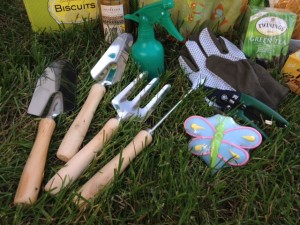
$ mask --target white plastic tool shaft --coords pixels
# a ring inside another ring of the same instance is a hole
[[[75,181],[84,171],[89,165],[92,161],[98,152],[100,152],[107,141],[109,141],[118,128],[120,123],[118,119],[112,118],[107,122],[101,130],[95,137],[67,162],[65,166],[60,169],[48,182],[45,187],[45,191],[50,191],[51,194],[56,194],[63,188]]]
[[[147,131],[143,130],[138,133],[130,143],[117,155],[99,171],[87,182],[80,188],[79,193],[82,198],[75,197],[74,201],[78,206],[82,207],[85,205],[85,201],[81,198],[88,200],[94,197],[104,188],[111,183],[114,179],[115,173],[122,173],[136,156],[152,142],[152,135]]]
[[[14,200],[14,204],[19,204],[30,205],[36,202],[40,189],[41,184],[44,174],[45,163],[46,161],[49,145],[56,125],[55,121],[51,118],[43,118],[39,123],[38,132],[34,144],[24,168],[21,177]]]
[[[79,150],[85,136],[90,125],[92,119],[101,99],[102,99],[106,92],[106,88],[100,83],[95,83],[92,87],[86,100],[82,108],[70,127],[61,143],[57,152],[57,157],[61,160],[65,162],[69,161]]]

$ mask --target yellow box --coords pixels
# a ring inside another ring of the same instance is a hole
[[[284,80],[287,84],[289,86],[290,90],[298,94],[300,94],[300,50],[298,50],[298,51],[290,55],[287,60],[281,72],[283,76]]]
[[[99,12],[97,0],[23,0],[33,31],[37,32],[44,31],[60,30],[62,28],[66,28],[71,26],[74,24],[82,23],[87,20],[93,20],[99,18]]]

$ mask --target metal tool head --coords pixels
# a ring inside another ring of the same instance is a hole
[[[48,116],[54,117],[62,112],[66,112],[73,109],[75,105],[76,88],[77,74],[76,70],[71,63],[65,60],[58,60],[53,62],[45,69],[43,73],[38,80],[27,112],[32,115],[41,116],[46,113],[48,113],[44,111],[51,102],[51,105],[49,109]]]
[[[110,86],[119,81],[121,78],[125,69],[126,63],[128,59],[130,49],[133,43],[133,36],[128,33],[123,33],[117,37],[110,46],[94,67],[92,68],[91,73],[92,77],[97,81],[99,81],[106,86]]]
[[[120,119],[125,120],[133,116],[137,116],[138,119],[145,120],[152,113],[155,108],[161,101],[164,97],[167,91],[170,89],[171,85],[168,84],[163,87],[151,100],[144,108],[140,107],[141,102],[151,91],[157,84],[159,78],[155,78],[150,81],[145,88],[141,90],[139,94],[131,100],[127,99],[134,89],[137,83],[142,79],[148,75],[144,72],[139,75],[139,77],[134,80],[112,100],[112,105],[116,110]]]

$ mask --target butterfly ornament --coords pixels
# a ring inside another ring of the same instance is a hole
[[[192,116],[186,119],[184,123],[185,131],[193,138],[189,144],[189,148],[194,155],[201,156],[207,165],[211,168],[213,173],[217,172],[221,168],[225,166],[244,166],[249,160],[249,150],[256,148],[262,143],[262,136],[255,128],[240,125],[235,122],[233,118],[218,114],[211,117],[206,118],[199,116]]]

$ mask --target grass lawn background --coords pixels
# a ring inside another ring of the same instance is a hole
[[[116,178],[114,183],[100,193],[85,211],[81,211],[71,202],[78,189],[116,154],[125,147],[140,129],[150,128],[178,102],[191,87],[188,78],[180,71],[177,59],[180,45],[170,42],[163,33],[157,35],[166,48],[167,69],[157,90],[166,83],[172,83],[172,89],[166,98],[152,114],[146,122],[142,123],[132,120],[123,123],[119,131],[100,153],[81,177],[73,184],[55,197],[44,192],[43,187],[47,182],[64,163],[56,158],[56,151],[64,135],[82,106],[93,82],[89,72],[108,47],[100,33],[98,21],[64,31],[50,34],[35,34],[31,30],[23,2],[8,0],[0,4],[0,139],[0,224],[168,224],[300,224],[300,148],[299,123],[300,119],[299,96],[290,93],[281,104],[279,111],[291,124],[289,129],[270,129],[270,141],[265,141],[261,146],[252,152],[250,162],[244,167],[223,169],[215,175],[211,175],[205,163],[198,157],[192,155],[187,148],[190,137],[184,133],[183,123],[186,118],[193,115],[208,117],[214,115],[213,109],[208,107],[204,100],[204,94],[200,89],[192,93],[165,122],[155,133],[153,143],[138,156],[125,172]],[[13,206],[13,200],[21,174],[35,138],[39,118],[26,114],[37,79],[50,62],[59,58],[68,59],[75,65],[79,72],[77,88],[77,107],[72,113],[59,116],[56,120],[57,126],[49,148],[44,177],[38,201],[31,207]],[[109,118],[115,117],[116,113],[110,103],[111,99],[139,74],[130,59],[124,75],[124,79],[109,89],[97,110],[85,140],[83,146],[97,133]]]

